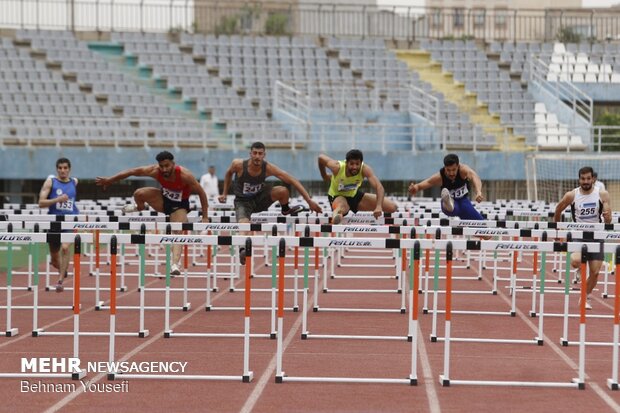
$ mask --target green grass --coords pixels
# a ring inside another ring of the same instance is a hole
[[[30,248],[28,244],[13,244],[12,249],[12,254],[13,260],[12,265],[13,269],[27,267],[28,263],[29,248]],[[0,271],[7,271],[8,267],[8,243],[2,243],[0,246]],[[39,249],[39,263],[43,263],[46,256],[49,250],[47,244],[35,244]]]

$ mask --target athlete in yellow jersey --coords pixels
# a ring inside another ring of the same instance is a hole
[[[318,164],[321,175],[325,181],[330,181],[328,196],[333,212],[332,219],[332,224],[339,224],[344,216],[351,210],[355,213],[359,211],[373,211],[373,215],[377,220],[383,212],[390,213],[396,212],[396,203],[384,198],[384,188],[370,166],[363,163],[363,154],[360,150],[354,149],[347,152],[345,161],[336,161],[323,154],[318,157]],[[366,177],[370,184],[375,189],[376,194],[369,194],[358,190]],[[331,169],[332,175],[327,174],[326,168]]]

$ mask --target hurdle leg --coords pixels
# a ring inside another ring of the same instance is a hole
[[[439,380],[442,386],[446,387],[450,385],[450,355],[451,323],[451,309],[452,287],[452,244],[449,242],[446,249],[446,287],[445,310],[445,328],[444,351],[444,370],[442,375],[440,375]]]
[[[7,248],[7,303],[6,324],[5,337],[12,337],[18,335],[19,332],[17,328],[12,328],[12,288],[13,254],[13,243],[9,242]]]
[[[570,282],[570,261],[571,253],[567,251],[566,256],[566,268],[564,274],[565,274],[564,299],[564,304],[563,327],[563,335],[561,339],[561,344],[564,346],[568,346],[568,338],[569,304]]]
[[[39,273],[39,249],[37,245],[33,251],[33,263],[34,261],[33,270],[33,282],[32,286],[33,290],[33,323],[32,336],[35,338],[42,329],[38,329],[38,301]]]
[[[432,320],[431,342],[437,342],[437,321],[438,307],[439,269],[440,250],[435,250],[434,274],[433,291],[433,299]]]
[[[139,320],[139,331],[138,336],[142,338],[149,336],[149,330],[145,328],[145,295],[146,291],[145,284],[146,260],[146,245],[143,243],[139,245],[140,264],[139,265],[140,277],[139,281],[140,289],[140,297]]]
[[[280,341],[280,336],[279,331],[276,331],[276,302],[277,280],[276,278],[277,274],[277,253],[275,245],[272,249],[272,278],[271,301],[271,328],[270,339],[276,339],[276,335]],[[284,268],[281,270],[284,271]]]
[[[620,284],[617,279],[615,284],[614,307],[614,314],[612,358],[612,371],[611,378],[607,380],[608,387],[612,390],[618,390],[619,386],[618,385],[619,340],[620,322]],[[615,273],[617,278],[620,271],[620,247],[617,247],[615,257]]]

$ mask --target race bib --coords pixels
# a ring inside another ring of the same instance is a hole
[[[57,203],[56,205],[56,209],[62,211],[73,211],[73,201],[71,200],[66,200],[68,201]]]
[[[162,195],[172,201],[179,202],[183,201],[182,200],[182,191],[174,191],[166,188],[162,188]]]
[[[583,219],[597,217],[598,213],[597,209],[597,204],[595,203],[583,203],[579,205],[578,206],[577,211],[577,215],[581,218]]]
[[[358,185],[358,183],[357,182],[346,184],[345,184],[341,181],[339,181],[338,186],[338,191],[343,192],[347,191],[351,191],[357,189]]]
[[[468,194],[468,189],[466,185],[465,185],[461,187],[450,191],[451,194],[453,198],[458,199],[462,198],[466,195]]]
[[[259,192],[260,192],[263,187],[263,183],[257,184],[251,184],[246,182],[243,186],[243,194],[246,195],[253,195]]]

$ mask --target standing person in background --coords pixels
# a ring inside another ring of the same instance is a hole
[[[77,215],[79,212],[75,204],[77,195],[77,190],[78,178],[70,177],[71,165],[70,159],[65,158],[61,158],[56,161],[56,176],[50,175],[45,181],[39,193],[39,208],[48,208],[48,213],[56,215]],[[68,276],[68,269],[70,256],[69,251],[70,243],[63,243],[50,241],[49,246],[52,266],[58,269],[59,273],[58,279],[56,287],[56,292],[62,292],[64,289],[62,280]]]
[[[598,180],[598,174],[595,170],[593,173],[594,187],[598,189],[600,190],[598,191],[605,191],[606,189],[605,185],[602,181]]]
[[[578,173],[579,177],[579,187],[567,192],[556,206],[554,217],[554,222],[558,222],[562,220],[562,215],[565,209],[570,205],[573,222],[582,223],[601,223],[599,222],[611,223],[612,216],[609,193],[605,190],[601,191],[594,186],[593,170],[590,166],[585,166],[580,169]],[[597,283],[600,269],[604,260],[604,252],[588,253],[587,259],[589,270],[589,275],[587,279],[587,297],[585,305],[586,309],[592,309],[590,295]],[[571,267],[579,271],[581,264],[581,253],[571,253]],[[575,281],[579,283],[581,275],[578,272]],[[572,241],[580,241],[578,238]]]
[[[215,166],[211,165],[208,169],[208,173],[204,174],[200,179],[200,184],[203,189],[208,197],[219,197],[219,193],[218,180],[215,174]]]
[[[202,210],[202,222],[208,222],[208,200],[205,192],[191,172],[186,168],[175,164],[173,155],[167,151],[163,151],[156,155],[157,164],[136,167],[122,171],[111,177],[97,177],[95,182],[97,186],[102,186],[104,190],[113,183],[132,176],[148,176],[158,181],[162,188],[141,188],[136,190],[133,195],[136,204],[129,204],[122,208],[124,213],[128,213],[145,210],[147,203],[156,211],[170,216],[170,222],[187,222],[190,208],[189,197],[192,192],[198,194]],[[181,274],[180,263],[182,248],[182,244],[174,244],[173,249],[173,255],[170,275],[177,275]],[[177,234],[182,231],[173,231]]]

